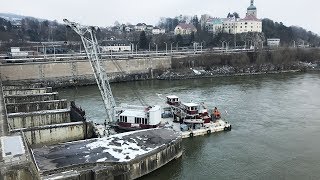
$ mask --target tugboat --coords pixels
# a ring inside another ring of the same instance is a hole
[[[180,130],[183,138],[190,137],[207,134],[210,134],[214,132],[225,131],[231,131],[232,125],[225,121],[221,118],[221,114],[216,107],[215,107],[210,115],[207,108],[203,103],[184,103],[180,101],[178,97],[174,95],[166,96],[166,104],[170,107],[173,118],[173,122],[180,124]]]

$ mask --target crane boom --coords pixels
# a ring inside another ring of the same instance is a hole
[[[88,58],[90,62],[93,72],[102,97],[109,121],[110,122],[115,122],[115,108],[116,104],[113,95],[108,78],[107,74],[104,68],[101,64],[100,58],[98,54],[100,51],[96,36],[96,31],[95,27],[89,26],[84,26],[74,22],[70,22],[70,21],[66,19],[62,20],[69,26],[80,36]]]

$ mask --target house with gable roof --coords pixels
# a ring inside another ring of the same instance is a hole
[[[197,30],[196,27],[192,24],[181,23],[177,25],[174,30],[174,34],[177,35],[188,35],[192,34],[193,31],[194,33],[198,31]]]

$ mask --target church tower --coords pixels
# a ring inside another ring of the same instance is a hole
[[[257,18],[257,9],[254,5],[254,0],[251,0],[251,4],[250,5],[247,9],[247,15],[246,13],[247,16],[252,15]]]

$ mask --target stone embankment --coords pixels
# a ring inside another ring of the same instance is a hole
[[[172,69],[168,70],[159,76],[158,75],[157,79],[162,80],[175,80],[184,79],[207,78],[215,77],[232,76],[241,76],[250,75],[273,74],[295,72],[316,71],[320,71],[320,67],[318,64],[298,62],[299,63],[294,63],[290,65],[275,65],[271,64],[255,65],[236,67],[227,65],[223,66],[215,67],[208,69],[201,67],[190,68],[178,69]]]

